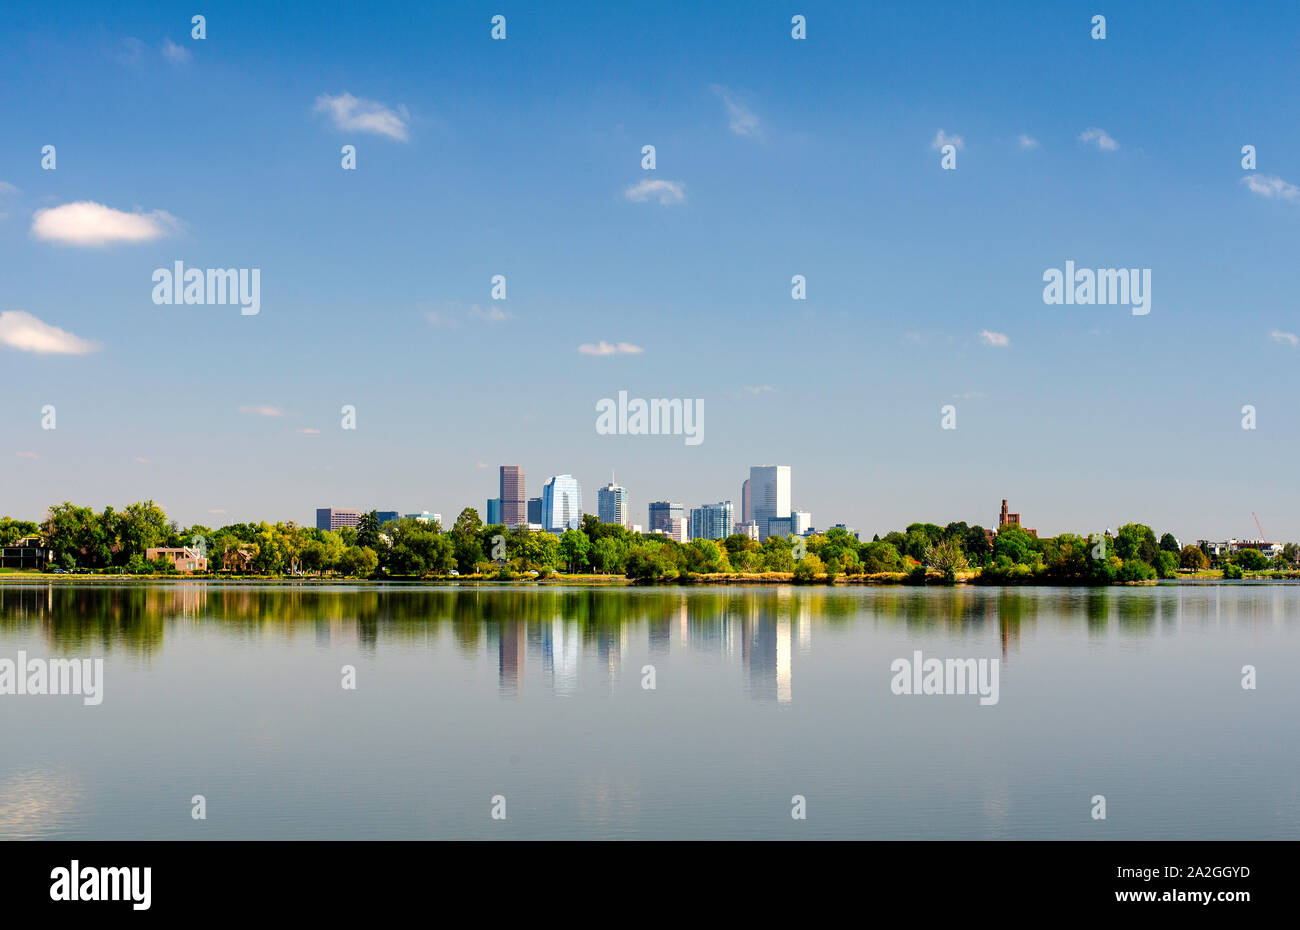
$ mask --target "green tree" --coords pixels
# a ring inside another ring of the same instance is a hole
[[[890,542],[876,541],[863,546],[860,554],[863,571],[868,574],[875,574],[901,571],[903,569],[902,558],[898,551]]]
[[[1269,559],[1256,548],[1243,548],[1234,555],[1233,561],[1243,569],[1247,571],[1260,571],[1269,568]]]
[[[815,554],[810,553],[794,563],[792,571],[794,583],[810,583],[825,570],[820,558]]]
[[[691,541],[686,547],[687,566],[690,571],[698,573],[716,573],[730,571],[726,550],[714,540],[701,538]]]
[[[1176,555],[1181,551],[1177,540],[1171,533],[1166,532],[1160,537],[1159,544],[1159,550],[1172,553]]]
[[[966,569],[968,564],[957,538],[948,537],[930,545],[924,554],[924,563],[930,567],[942,573],[947,581],[955,580],[956,572]]]
[[[1209,567],[1209,559],[1201,549],[1194,545],[1189,544],[1182,547],[1179,557],[1181,567],[1198,571]]]
[[[1135,559],[1145,562],[1149,568],[1154,561],[1159,547],[1153,530],[1148,526],[1136,523],[1129,523],[1120,527],[1114,541],[1116,554],[1125,562]]]
[[[588,556],[591,546],[590,540],[587,534],[579,530],[567,529],[560,537],[558,546],[559,556],[569,573],[575,573],[586,567],[588,563]]]
[[[1124,561],[1116,576],[1118,581],[1125,582],[1132,582],[1152,580],[1156,577],[1156,572],[1152,565],[1140,559],[1135,558]]]
[[[379,537],[380,525],[377,510],[372,510],[361,515],[358,521],[356,545],[363,548],[369,548],[373,551],[379,549],[380,545]]]
[[[615,537],[605,537],[597,540],[593,546],[590,558],[593,565],[598,571],[609,573],[620,572],[623,568],[626,549],[625,544]]]
[[[987,560],[992,550],[992,546],[988,538],[987,533],[983,527],[977,525],[968,528],[963,538],[963,547],[969,558],[974,564],[981,565]]]
[[[1179,564],[1179,557],[1173,552],[1161,549],[1157,554],[1156,562],[1154,566],[1157,576],[1161,578],[1172,578],[1176,576]]]
[[[486,559],[479,537],[484,526],[475,508],[464,508],[456,519],[451,532],[454,556],[457,567],[461,573],[471,573],[476,571],[478,564]]]

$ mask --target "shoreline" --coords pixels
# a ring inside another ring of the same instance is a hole
[[[56,585],[177,585],[210,584],[216,586],[262,586],[289,585],[309,587],[471,587],[485,586],[551,588],[654,588],[677,587],[782,586],[807,588],[894,587],[952,588],[957,587],[984,588],[1003,587],[1080,588],[1087,589],[1142,586],[1208,586],[1252,584],[1291,584],[1300,582],[1300,571],[1247,573],[1242,579],[1225,579],[1220,571],[1213,570],[1176,578],[1094,584],[1040,579],[1016,583],[999,580],[980,581],[975,573],[960,573],[954,582],[946,582],[939,573],[931,573],[922,584],[905,573],[883,573],[871,575],[840,576],[829,582],[823,577],[810,581],[795,581],[791,572],[773,572],[742,574],[710,574],[648,582],[631,579],[621,575],[572,575],[544,578],[499,578],[493,575],[379,578],[276,576],[219,576],[195,574],[109,575],[105,574],[69,575],[27,571],[0,572],[0,585],[38,583]]]

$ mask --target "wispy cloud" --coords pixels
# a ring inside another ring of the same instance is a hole
[[[357,97],[346,92],[336,96],[321,94],[315,102],[315,112],[327,114],[336,128],[345,131],[365,132],[383,135],[398,141],[407,141],[409,114],[404,105],[394,109],[382,103]]]
[[[435,311],[429,311],[424,314],[425,319],[433,326],[443,328],[454,328],[459,326],[459,322],[455,319],[443,313]]]
[[[223,515],[229,512],[225,509],[221,508],[214,508],[207,511],[209,514],[216,515]]]
[[[285,415],[284,409],[279,407],[270,405],[247,405],[238,407],[240,413],[256,415],[264,417],[281,417]]]
[[[30,234],[40,240],[72,245],[93,247],[125,242],[134,243],[145,242],[160,238],[178,230],[181,224],[175,217],[164,211],[126,213],[93,201],[80,201],[35,211]]]
[[[1261,175],[1251,173],[1242,178],[1242,182],[1254,193],[1267,198],[1277,197],[1288,200],[1294,200],[1300,197],[1300,188],[1274,175]]]
[[[17,451],[16,455],[21,458],[33,460],[38,460],[39,456],[37,453],[29,451]]]
[[[294,432],[305,435],[320,435],[320,430],[316,428],[307,427],[305,428],[298,429]]]
[[[129,37],[124,40],[120,49],[113,53],[113,57],[121,64],[133,67],[139,66],[143,59],[148,47],[143,41],[134,37]]]
[[[0,181],[0,218],[4,218],[8,215],[7,206],[5,199],[19,194],[19,189],[15,186],[6,182]]]
[[[738,101],[730,90],[722,85],[711,85],[711,91],[721,99],[727,112],[730,131],[734,134],[749,138],[756,138],[762,136],[762,126],[759,118],[749,107]]]
[[[97,344],[69,333],[64,330],[46,323],[23,310],[0,311],[0,344],[17,350],[41,354],[86,355],[100,348]]]
[[[983,329],[979,334],[980,341],[984,345],[994,347],[1006,347],[1010,345],[1009,337],[1005,334]]]
[[[1093,144],[1099,149],[1105,151],[1116,151],[1120,145],[1107,132],[1100,128],[1092,127],[1080,134],[1079,140],[1087,144]]]
[[[487,469],[492,467],[489,462],[479,461],[475,463],[475,467],[479,469]]]
[[[765,393],[775,392],[777,390],[773,387],[768,385],[759,385],[757,386],[742,386],[741,390],[755,396]]]
[[[595,356],[605,356],[621,354],[641,354],[643,351],[642,347],[626,342],[620,342],[613,344],[603,341],[596,343],[588,343],[580,345],[577,350],[580,354]]]
[[[1294,333],[1277,330],[1273,330],[1270,334],[1270,339],[1276,342],[1288,344],[1294,348],[1300,345],[1300,336]]]
[[[961,393],[952,395],[954,399],[982,399],[987,398],[988,395],[984,392],[976,391],[968,391],[970,392]]]
[[[635,202],[645,202],[651,199],[657,199],[661,205],[679,204],[685,201],[684,185],[677,181],[646,179],[625,189],[624,196],[629,200]]]
[[[134,459],[135,462],[139,464],[149,464],[150,460],[146,457],[136,456]]]
[[[1039,147],[1038,141],[1026,134],[1023,133],[1018,136],[1017,141],[1021,149],[1034,149]]]
[[[170,38],[165,38],[161,49],[163,56],[172,64],[179,67],[189,62],[192,58],[192,54],[189,49],[172,41]]]
[[[476,304],[470,309],[470,316],[479,319],[491,322],[499,322],[515,318],[514,314],[510,313],[494,303],[485,310]]]
[[[931,144],[932,150],[940,150],[946,145],[951,144],[958,150],[964,150],[964,141],[962,137],[958,135],[948,135],[943,129],[939,129]]]

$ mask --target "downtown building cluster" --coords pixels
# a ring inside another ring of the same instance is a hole
[[[669,500],[649,501],[646,524],[632,523],[629,491],[612,479],[597,491],[596,517],[602,523],[620,525],[632,531],[667,535],[682,543],[695,539],[721,540],[736,532],[761,541],[772,535],[786,537],[791,535],[808,536],[814,532],[811,515],[792,506],[790,465],[753,466],[741,487],[739,508],[729,499],[688,509],[682,503]],[[581,484],[571,474],[555,475],[544,483],[540,497],[527,497],[526,478],[520,465],[502,465],[499,470],[498,496],[486,500],[485,524],[524,528],[558,534],[568,529],[581,529],[584,514]]]

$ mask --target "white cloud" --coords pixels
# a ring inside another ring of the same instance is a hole
[[[1300,346],[1300,336],[1294,333],[1277,330],[1273,330],[1270,334],[1270,339],[1275,342],[1286,343],[1293,347]]]
[[[978,334],[983,345],[995,347],[1007,347],[1010,343],[1009,337],[1004,334],[988,330],[983,330]]]
[[[22,351],[44,354],[84,355],[95,351],[100,347],[94,343],[76,336],[57,327],[47,324],[30,314],[20,310],[0,311],[0,344]]]
[[[248,405],[239,407],[239,413],[252,414],[265,417],[283,417],[285,414],[282,408],[270,405]]]
[[[6,182],[0,181],[0,195],[13,195],[18,193],[19,189],[15,186]]]
[[[19,451],[16,453],[17,457],[33,460],[39,459],[39,455],[37,453],[29,451]]]
[[[951,144],[958,150],[964,150],[964,141],[962,137],[958,135],[947,135],[943,129],[939,129],[931,145],[932,150],[938,150],[942,149],[944,145]]]
[[[218,515],[223,515],[229,512],[225,509],[219,508],[209,509],[208,512],[209,514]]]
[[[316,99],[315,112],[327,113],[338,130],[368,132],[387,136],[398,141],[407,141],[409,114],[405,106],[400,106],[395,110],[382,103],[356,97],[346,92],[337,96],[321,95]]]
[[[492,467],[489,462],[479,461],[476,464],[476,468],[483,469],[487,469]]]
[[[514,314],[508,312],[496,305],[490,305],[486,310],[480,307],[476,304],[471,307],[470,316],[490,322],[499,322],[514,318]]]
[[[975,391],[969,391],[967,392],[953,395],[953,399],[984,399],[988,396],[985,392]]]
[[[768,385],[760,385],[758,386],[743,386],[742,390],[752,395],[756,396],[764,393],[775,392],[775,388]]]
[[[685,201],[684,185],[677,181],[657,180],[647,179],[627,188],[624,192],[626,199],[635,202],[645,202],[655,197],[661,205],[679,204]]]
[[[307,427],[296,430],[297,433],[305,435],[320,435],[320,429]]]
[[[1095,144],[1098,149],[1105,151],[1114,151],[1118,149],[1119,145],[1107,132],[1099,128],[1092,127],[1080,134],[1079,140],[1085,143]]]
[[[735,99],[727,88],[719,85],[711,85],[711,89],[722,101],[727,111],[731,132],[742,137],[755,138],[762,135],[762,129],[759,118],[755,113],[746,106]]]
[[[147,458],[138,456],[134,458],[134,462],[141,464],[147,464],[151,461]]]
[[[1019,135],[1017,140],[1019,145],[1023,149],[1032,149],[1036,148],[1040,145],[1037,140],[1023,133]]]
[[[1267,198],[1278,197],[1288,200],[1294,200],[1300,197],[1300,189],[1277,176],[1271,175],[1261,175],[1253,173],[1245,176],[1242,180],[1252,192]]]
[[[190,50],[183,46],[175,43],[169,38],[165,38],[161,49],[162,53],[165,58],[174,65],[181,66],[189,62],[193,56]]]
[[[577,350],[580,354],[596,356],[604,356],[620,354],[641,354],[644,350],[639,346],[626,342],[620,342],[616,344],[612,344],[602,341],[595,344],[589,343],[580,345]]]
[[[135,243],[150,241],[172,233],[180,228],[180,222],[166,211],[156,210],[150,213],[120,211],[92,201],[81,201],[38,210],[34,214],[30,232],[36,239],[80,246],[98,246],[121,242]]]
[[[456,320],[444,314],[434,311],[429,311],[424,314],[427,321],[433,326],[437,327],[456,328],[459,324]]]

